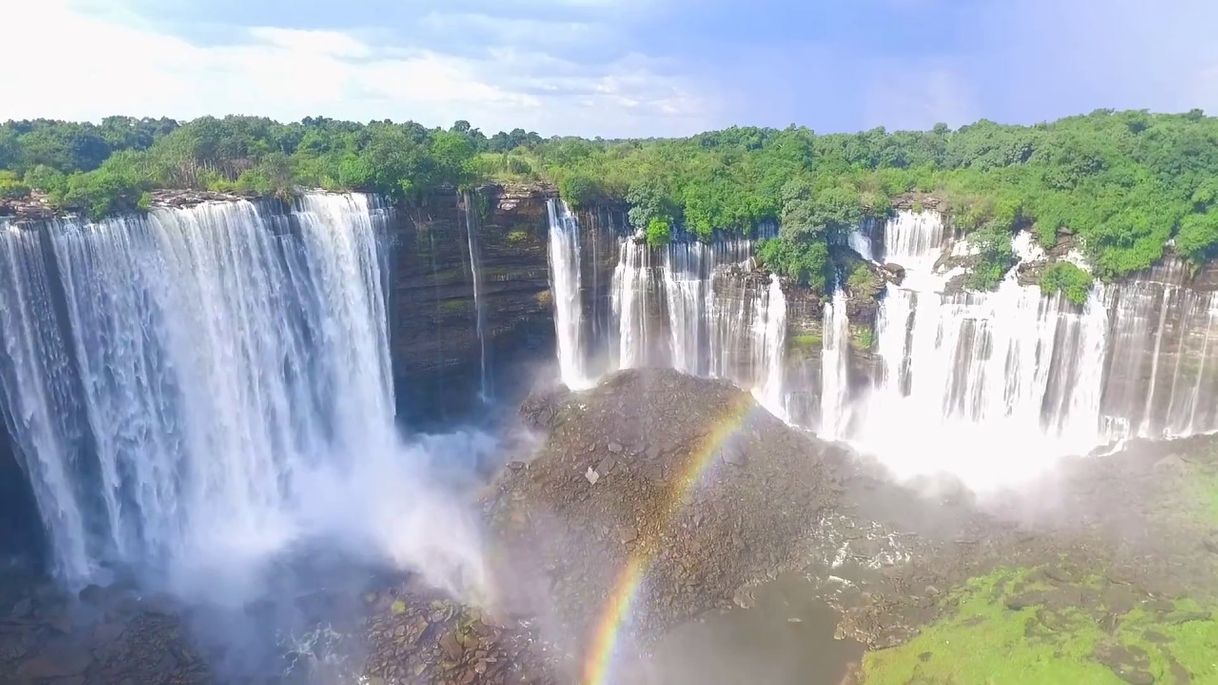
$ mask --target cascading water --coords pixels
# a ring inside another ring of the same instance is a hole
[[[649,336],[649,313],[653,308],[648,305],[653,300],[651,252],[644,243],[631,238],[621,241],[618,262],[614,270],[611,287],[613,317],[617,321],[616,336],[618,341],[616,368],[635,368],[658,363],[651,351],[654,343]]]
[[[1063,453],[1086,451],[1098,443],[1100,368],[1108,315],[1097,296],[1079,312],[1065,305],[1060,296],[1042,297],[1038,288],[1020,286],[1013,271],[994,293],[944,293],[947,279],[933,269],[946,244],[946,233],[938,214],[901,212],[885,229],[885,260],[906,268],[902,286],[889,285],[876,320],[876,348],[881,370],[872,389],[852,401],[856,424],[842,436],[880,457],[902,476],[946,470],[977,486],[997,484],[1035,471]],[[910,440],[917,435],[934,435],[924,446]]]
[[[747,238],[721,238],[710,243],[681,240],[660,248],[651,248],[633,238],[623,239],[613,281],[614,312],[617,325],[619,368],[664,365],[692,374],[729,379],[754,393],[764,406],[781,418],[785,416],[782,369],[785,341],[786,302],[777,277],[763,281],[739,267],[749,262],[753,243]]]
[[[108,566],[133,567],[184,592],[213,591],[236,601],[251,569],[306,537],[326,536],[416,567],[447,586],[478,581],[479,561],[465,516],[423,482],[427,450],[401,444],[394,421],[384,288],[378,241],[385,212],[362,195],[309,195],[288,215],[268,213],[247,202],[213,203],[91,223],[56,221],[33,227],[0,224],[0,332],[6,345],[0,353],[3,411],[33,485],[62,578],[73,585],[93,580]],[[426,533],[437,516],[452,516],[443,540]]]
[[[755,388],[754,393],[760,403],[776,416],[786,421],[788,414],[786,408],[784,370],[786,337],[786,304],[780,281],[777,275],[771,274],[766,296],[764,316],[755,316],[754,333],[760,326],[760,343],[754,346],[763,357],[758,362],[758,367],[765,370],[764,381],[759,391]]]
[[[846,295],[840,288],[835,291],[831,302],[824,304],[821,413],[818,435],[827,440],[837,440],[846,437],[850,419],[850,412],[848,388],[848,353],[849,338]]]
[[[484,403],[490,400],[490,392],[487,365],[487,350],[484,329],[484,313],[480,297],[481,285],[481,273],[479,267],[479,261],[475,247],[475,221],[474,216],[476,212],[470,192],[464,192],[462,196],[463,215],[465,224],[470,268],[475,320],[475,330],[479,343],[480,359],[480,388],[479,397]]]
[[[1109,442],[1131,436],[1162,437],[1217,429],[1215,412],[1206,404],[1218,395],[1210,342],[1216,299],[1213,294],[1186,290],[1178,285],[1181,275],[1167,267],[1151,277],[1122,284],[1096,285],[1083,306],[1069,305],[1061,295],[1044,296],[1036,286],[1021,286],[1013,269],[993,293],[945,293],[949,274],[935,273],[934,264],[947,246],[947,236],[938,214],[901,213],[886,226],[884,260],[906,268],[902,286],[889,285],[875,322],[879,372],[871,389],[850,400],[856,421],[844,436],[863,450],[874,453],[902,475],[950,471],[976,486],[993,486],[1036,473],[1061,455],[1085,452]],[[1016,254],[1025,262],[1044,258],[1025,232],[1012,241]],[[909,436],[926,435],[929,426],[934,439],[918,446]],[[956,245],[954,253],[967,254],[968,246]],[[826,347],[831,336],[826,323]]]
[[[609,290],[612,312],[609,328],[593,326],[591,332],[606,338],[591,343],[611,350],[608,370],[666,365],[692,374],[730,379],[755,393],[761,403],[778,416],[785,416],[783,361],[786,336],[786,302],[778,278],[760,279],[746,271],[754,243],[748,238],[720,237],[710,242],[679,240],[662,247],[650,247],[636,235],[619,236],[618,254]],[[550,262],[561,377],[572,388],[588,387],[597,379],[589,367],[587,329],[583,326],[578,221],[560,202],[550,201]]]
[[[871,369],[871,384],[851,378],[850,325],[844,291],[822,306],[820,357],[786,368],[786,300],[776,277],[765,283],[746,268],[752,246],[748,240],[721,237],[709,244],[681,241],[655,249],[633,237],[622,237],[612,283],[614,362],[609,367],[669,366],[694,374],[730,379],[753,392],[774,414],[809,422],[823,437],[848,441],[888,463],[901,476],[950,471],[974,486],[987,487],[1025,478],[1067,453],[1082,453],[1129,436],[1177,436],[1218,429],[1218,349],[1213,329],[1218,320],[1218,295],[1182,288],[1183,270],[1170,264],[1130,282],[1095,286],[1083,306],[1020,284],[1013,269],[994,292],[947,291],[954,272],[935,269],[945,251],[964,260],[975,251],[964,241],[953,241],[939,214],[902,211],[883,226],[866,226],[844,242],[871,261],[899,264],[905,271],[901,286],[889,284],[875,317],[875,345],[858,369]],[[1023,262],[1034,263],[1046,258],[1026,232],[1015,235],[1012,248]],[[930,436],[922,445],[913,437]]]
[[[548,254],[550,270],[550,281],[555,311],[557,350],[561,379],[565,385],[576,390],[585,389],[593,385],[586,368],[587,360],[583,337],[583,317],[581,285],[579,226],[566,204],[560,200],[550,199],[547,203],[549,222],[549,239]]]
[[[1218,348],[1214,346],[1215,326],[1218,321],[1218,293],[1198,291],[1182,287],[1185,265],[1170,261],[1131,283],[1100,288],[1105,307],[1110,311],[1113,322],[1102,403],[1106,436],[1118,438],[1134,434],[1145,437],[1180,436],[1218,430]]]

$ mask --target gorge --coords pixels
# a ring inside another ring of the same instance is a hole
[[[530,185],[435,193],[410,206],[359,193],[306,193],[293,200],[213,198],[93,221],[73,218],[0,222],[0,336],[0,390],[7,430],[0,471],[25,474],[4,504],[0,530],[14,530],[11,554],[50,559],[52,573],[74,590],[131,573],[180,595],[218,594],[239,602],[251,582],[276,559],[318,538],[412,570],[460,595],[483,592],[483,562],[460,482],[479,479],[503,465],[492,438],[536,383],[586,390],[621,370],[656,367],[732,382],[779,420],[873,457],[900,480],[946,474],[981,492],[1032,480],[1069,455],[1108,450],[1127,438],[1179,438],[1218,431],[1218,348],[1213,274],[1172,258],[1122,280],[1094,285],[1081,305],[1021,282],[1026,273],[1077,255],[1041,250],[1024,231],[1008,236],[1018,257],[992,293],[958,287],[974,248],[946,214],[904,205],[884,221],[863,221],[832,253],[885,279],[878,293],[864,293],[841,271],[827,296],[768,269],[756,255],[756,242],[778,234],[770,223],[747,235],[717,233],[706,240],[679,231],[668,244],[652,246],[631,227],[623,204],[609,202],[572,209],[547,185]],[[434,519],[447,522],[442,533],[428,532]]]
[[[184,501],[218,496],[233,507],[234,525],[260,527],[285,504],[285,492],[242,492],[244,482],[275,482],[319,461],[316,444],[341,453],[372,431],[353,417],[388,425],[395,410],[409,430],[474,415],[492,383],[518,402],[535,371],[556,358],[559,378],[579,390],[615,369],[658,366],[734,382],[783,420],[877,456],[900,477],[951,473],[974,487],[997,486],[1035,475],[1059,456],[1081,454],[1132,437],[1181,437],[1218,430],[1215,301],[1206,272],[1195,275],[1171,260],[1121,282],[1095,285],[1082,306],[1019,283],[1020,270],[1045,261],[1044,251],[1029,247],[993,293],[950,291],[950,257],[969,250],[937,212],[900,210],[886,222],[868,222],[851,234],[850,248],[875,264],[900,265],[905,276],[870,303],[854,297],[845,282],[827,299],[760,269],[749,238],[721,236],[704,243],[689,236],[653,249],[632,233],[621,209],[610,205],[575,213],[545,188],[488,188],[475,195],[436,197],[417,209],[392,209],[369,195],[308,195],[293,208],[273,202],[212,202],[90,224],[65,221],[5,224],[4,395],[9,428],[64,577],[84,582],[102,561],[142,556],[170,563],[197,513]],[[204,469],[201,453],[250,454],[212,473]],[[935,426],[933,444],[911,444],[904,426]],[[102,499],[92,500],[80,478],[105,482]],[[246,388],[223,379],[223,368],[240,370],[235,379],[259,380]],[[334,354],[298,356],[321,345],[334,346]],[[373,404],[356,412],[342,394]]]

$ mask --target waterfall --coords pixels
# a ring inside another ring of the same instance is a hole
[[[1133,282],[1103,287],[1105,306],[1110,309],[1113,322],[1109,357],[1102,400],[1107,437],[1179,437],[1218,429],[1218,365],[1218,350],[1213,343],[1218,314],[1218,293],[1192,290],[1181,286],[1183,266],[1178,264]]]
[[[731,378],[729,364],[733,364],[732,355],[740,352],[739,344],[755,309],[750,295],[741,294],[733,310],[731,302],[719,307],[715,291],[716,279],[721,278],[723,268],[741,264],[750,258],[752,243],[745,239],[721,239],[708,244],[698,241],[673,242],[662,249],[663,263],[660,272],[668,319],[669,345],[673,367],[687,373]]]
[[[886,225],[884,235],[884,261],[896,261],[907,270],[929,275],[944,245],[946,233],[940,214],[932,212],[913,212],[901,211]]]
[[[875,343],[869,352],[852,350],[845,292],[838,291],[821,309],[820,359],[810,356],[788,370],[786,355],[787,302],[777,278],[761,279],[747,267],[752,244],[748,239],[719,236],[710,243],[680,241],[655,249],[633,237],[621,237],[611,285],[612,319],[604,336],[617,357],[609,367],[669,366],[692,374],[729,379],[752,392],[775,415],[811,424],[824,438],[846,441],[886,463],[901,477],[947,471],[980,488],[1013,482],[1039,472],[1062,455],[1084,453],[1125,437],[1174,437],[1218,429],[1218,294],[1187,289],[1185,265],[1171,261],[1122,284],[1097,284],[1081,306],[1021,284],[1013,268],[994,292],[959,291],[948,284],[962,269],[944,271],[936,266],[945,255],[965,262],[976,251],[964,240],[955,240],[938,213],[900,211],[883,226],[869,225],[844,237],[846,244],[869,260],[900,264],[905,274],[901,285],[888,284],[875,317]],[[1034,266],[1047,258],[1027,231],[1014,234],[1011,245],[1020,261]],[[850,375],[870,368],[870,382]]]
[[[566,204],[551,198],[547,203],[549,222],[549,241],[548,252],[551,289],[554,303],[557,349],[561,380],[567,387],[578,390],[592,386],[586,367],[587,362],[583,339],[583,314],[581,298],[581,283],[579,226]]]
[[[934,264],[945,248],[946,233],[938,214],[901,212],[885,227],[885,259],[906,267],[902,286],[889,285],[876,320],[876,351],[881,367],[872,388],[852,400],[857,422],[844,436],[865,451],[873,452],[901,475],[950,471],[974,485],[994,485],[1035,472],[1062,454],[1088,451],[1102,440],[1099,430],[1103,351],[1109,326],[1107,309],[1098,290],[1081,310],[1066,304],[1060,295],[1046,297],[1035,287],[1020,286],[1013,270],[994,293],[944,293],[947,277],[935,272]],[[910,435],[933,436],[928,444],[920,446],[910,443]],[[1016,243],[1017,252],[1036,258],[1032,245]]]
[[[760,337],[760,341],[755,346],[760,356],[758,367],[763,370],[757,375],[764,380],[759,390],[755,387],[754,394],[760,403],[780,419],[787,420],[789,415],[786,410],[785,389],[786,303],[778,275],[771,274],[766,292],[763,315],[755,317],[754,335]]]
[[[651,252],[645,244],[632,238],[621,240],[618,263],[613,272],[611,287],[613,316],[617,323],[617,368],[636,368],[656,363],[650,351],[652,343],[648,333],[649,303],[655,300],[652,294],[652,281]]]
[[[365,195],[304,196],[290,215],[269,213],[248,202],[205,203],[190,209],[165,209],[92,223],[64,220],[34,226],[0,225],[0,330],[6,345],[0,352],[3,412],[30,478],[51,539],[58,573],[70,584],[88,582],[110,567],[134,567],[187,592],[232,593],[249,569],[304,537],[333,533],[341,544],[370,544],[397,562],[421,565],[438,583],[461,575],[477,559],[461,517],[431,495],[420,479],[427,455],[400,442],[395,425],[383,273],[378,245],[386,211]],[[438,542],[421,533],[436,515],[450,516],[455,528]]]
[[[832,301],[824,304],[823,332],[822,382],[820,436],[827,440],[837,440],[846,437],[850,418],[848,372],[849,337],[846,295],[840,287],[834,293]]]
[[[79,385],[70,358],[70,341],[63,338],[53,300],[54,275],[44,270],[44,246],[39,231],[0,223],[0,250],[4,259],[0,274],[0,331],[4,344],[0,360],[0,390],[4,418],[15,443],[17,455],[31,481],[39,509],[55,554],[58,573],[75,581],[89,576],[95,550],[85,533],[85,516],[81,501],[87,494],[77,492],[76,466],[83,443]]]
[[[784,415],[781,370],[785,340],[785,300],[777,280],[761,280],[747,270],[753,243],[747,238],[721,238],[711,242],[677,241],[655,249],[629,236],[621,240],[612,285],[613,308],[617,339],[617,367],[666,366],[691,374],[728,379],[766,399],[762,402],[777,415]]]
[[[481,274],[479,268],[479,262],[475,248],[475,222],[473,218],[474,210],[472,206],[472,198],[470,193],[464,192],[462,196],[463,213],[466,230],[475,317],[475,331],[479,341],[480,355],[480,388],[479,397],[484,402],[489,401],[490,395],[487,367],[487,351],[484,330],[484,314],[480,298],[481,282]]]

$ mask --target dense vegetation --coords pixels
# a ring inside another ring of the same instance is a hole
[[[310,117],[296,123],[281,124],[265,118],[231,116],[221,119],[205,117],[183,124],[167,119],[105,118],[100,125],[42,120],[0,123],[0,196],[20,197],[32,189],[45,192],[54,206],[97,216],[138,207],[148,191],[157,188],[188,188],[270,195],[288,195],[298,187],[373,191],[399,199],[411,199],[441,186],[463,186],[500,172],[529,172],[517,161],[500,169],[502,151],[541,144],[540,136],[519,129],[489,137],[462,121],[447,130],[426,128],[416,123],[375,122],[364,124]]]
[[[1085,303],[1093,283],[1093,277],[1087,272],[1072,263],[1065,261],[1058,261],[1047,266],[1041,276],[1040,283],[1041,290],[1047,294],[1060,292],[1070,301],[1076,304]]]
[[[631,219],[640,227],[658,216],[705,237],[713,229],[745,229],[765,220],[781,219],[781,238],[762,248],[761,256],[783,274],[821,283],[826,256],[821,245],[842,239],[836,232],[853,225],[859,216],[885,214],[896,197],[929,192],[945,201],[958,228],[975,234],[973,243],[981,248],[981,264],[970,274],[969,288],[993,287],[1013,260],[1006,235],[1015,228],[1032,228],[1043,247],[1052,246],[1067,232],[1081,240],[1096,275],[1107,280],[1142,269],[1160,259],[1170,238],[1181,254],[1197,263],[1218,256],[1218,121],[1196,111],[1181,115],[1100,111],[1031,127],[999,125],[985,120],[953,131],[943,124],[927,132],[889,132],[879,129],[856,134],[817,135],[798,126],[782,130],[737,128],[676,140],[597,142],[569,139],[551,141],[539,148],[540,165],[560,186],[568,200],[577,203],[604,197],[626,197],[632,205]]]
[[[864,216],[885,216],[896,198],[928,192],[945,201],[958,228],[972,233],[982,256],[967,285],[992,288],[1013,260],[1007,238],[1011,230],[1027,226],[1047,248],[1068,233],[1080,240],[1098,278],[1110,279],[1142,269],[1160,259],[1170,239],[1182,255],[1198,264],[1218,255],[1218,122],[1196,111],[1180,115],[1101,111],[1026,128],[983,121],[955,130],[940,124],[930,131],[816,135],[807,128],[735,128],[678,139],[630,140],[544,139],[518,129],[488,137],[462,121],[445,130],[388,122],[360,124],[313,117],[290,125],[252,117],[202,118],[183,124],[164,119],[107,118],[100,125],[41,121],[0,124],[0,198],[19,196],[33,189],[46,192],[54,204],[96,215],[137,206],[147,189],[176,186],[285,195],[297,186],[369,190],[407,200],[440,186],[464,186],[487,180],[554,181],[567,201],[576,206],[605,199],[626,200],[631,222],[657,245],[684,231],[706,238],[715,230],[750,230],[764,222],[779,222],[781,234],[761,247],[759,256],[777,271],[819,287],[826,285],[829,247]],[[1074,299],[1081,277],[1062,268],[1049,285]]]

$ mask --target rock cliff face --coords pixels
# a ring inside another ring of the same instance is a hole
[[[787,330],[785,367],[784,371],[788,386],[787,409],[791,420],[802,425],[815,425],[819,419],[822,376],[824,299],[806,288],[788,287],[785,292],[787,307]]]
[[[9,560],[39,564],[44,556],[45,544],[39,523],[40,519],[29,482],[13,455],[7,431],[0,427],[0,566]]]
[[[547,257],[547,199],[555,194],[551,189],[490,186],[462,195],[454,193],[433,195],[416,207],[397,210],[391,231],[388,258],[391,340],[399,413],[413,425],[471,417],[481,408],[479,398],[484,382],[488,399],[512,400],[522,385],[527,391],[529,371],[553,357],[554,332]],[[475,279],[479,290],[475,302]]]

